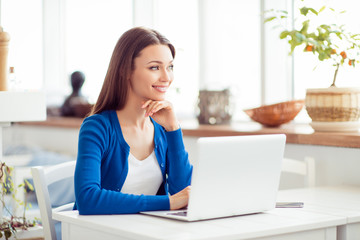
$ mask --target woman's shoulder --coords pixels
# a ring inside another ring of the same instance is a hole
[[[107,110],[100,113],[94,114],[84,119],[84,120],[81,127],[83,128],[85,127],[89,128],[88,127],[96,126],[97,128],[101,126],[107,128],[112,126],[112,120],[114,112],[115,111]]]

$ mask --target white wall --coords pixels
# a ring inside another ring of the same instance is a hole
[[[286,144],[284,157],[302,160],[306,157],[314,157],[316,164],[316,185],[340,185],[344,184],[349,185],[356,185],[360,186],[360,149],[322,146],[296,144]],[[284,189],[303,186],[303,178],[284,173],[281,178],[280,188]],[[197,152],[195,147],[197,138],[195,137],[184,137],[186,147],[189,153],[190,161],[194,162],[196,159]]]
[[[347,184],[360,186],[360,149],[321,146],[292,144],[287,144],[285,150],[285,157],[302,160],[307,156],[315,158],[316,164],[316,185],[336,185]],[[25,144],[29,146],[36,146],[48,150],[63,153],[69,155],[76,156],[77,151],[78,129],[71,128],[39,127],[20,125],[3,128],[3,145],[4,149],[13,144]],[[284,174],[283,173],[280,186],[283,189],[303,186],[303,178]],[[196,144],[197,137],[189,137],[185,136],[184,140],[189,156],[191,162],[194,163],[197,155]]]
[[[316,185],[330,185],[345,184],[356,185],[360,186],[360,149],[356,148],[331,147],[325,146],[303,145],[297,144],[287,144],[285,152],[285,156],[291,158],[298,159],[302,159],[306,156],[314,157],[316,164]]]
[[[77,152],[78,137],[79,129],[71,128],[50,127],[36,126],[17,125],[13,125],[10,127],[3,128],[3,150],[12,145],[18,145],[23,144],[27,146],[34,147],[39,147],[45,150],[52,151],[65,154],[67,155],[76,156]]]

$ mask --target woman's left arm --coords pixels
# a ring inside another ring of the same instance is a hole
[[[179,126],[172,104],[168,101],[158,101],[148,100],[143,104],[142,108],[146,110],[145,115],[150,116],[159,124],[165,128],[165,134],[168,146],[166,154],[168,182],[169,189],[169,193],[172,195],[177,193],[185,188],[191,184],[192,166],[189,161],[188,154],[185,149],[182,132]]]
[[[168,147],[166,155],[167,163],[167,168],[169,192],[172,195],[182,190],[191,184],[192,169],[192,165],[190,163],[187,151],[185,149],[181,128],[176,130],[165,133],[167,139]]]

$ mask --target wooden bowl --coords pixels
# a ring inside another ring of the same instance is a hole
[[[294,100],[290,101],[282,102],[274,104],[261,106],[256,108],[247,109],[243,111],[253,120],[262,124],[266,126],[272,127],[276,127],[288,122],[294,119],[304,106],[304,100]]]

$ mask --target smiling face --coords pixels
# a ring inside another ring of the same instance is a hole
[[[156,101],[165,100],[165,94],[172,82],[174,77],[173,74],[173,58],[170,50],[167,45],[150,45],[145,48],[140,52],[139,56],[134,59],[134,69],[130,81],[130,89],[129,93],[142,101],[150,99]]]

